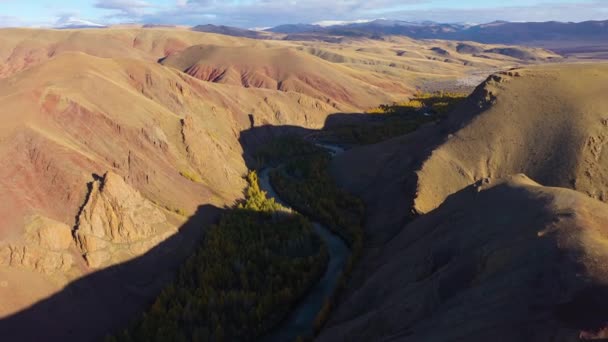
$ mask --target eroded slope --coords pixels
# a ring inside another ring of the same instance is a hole
[[[321,334],[320,341],[350,340],[355,341],[383,340],[398,341],[579,341],[579,336],[594,337],[604,336],[605,322],[605,295],[608,273],[605,265],[608,255],[605,246],[608,230],[608,206],[573,190],[543,187],[523,175],[516,175],[503,181],[485,182],[467,188],[450,197],[437,209],[407,226],[387,244],[379,258],[378,269],[370,270],[367,280],[342,303],[328,328]]]
[[[490,77],[445,121],[423,127],[414,133],[375,145],[354,149],[336,158],[333,167],[336,178],[345,186],[363,197],[367,205],[368,248],[342,304],[321,340],[357,340],[452,341],[577,340],[581,338],[605,337],[605,289],[607,278],[605,245],[607,221],[605,136],[608,105],[605,96],[608,77],[608,66],[600,63],[533,67],[503,72]]]

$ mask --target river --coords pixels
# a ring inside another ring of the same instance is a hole
[[[316,284],[312,287],[303,299],[299,302],[297,306],[280,325],[277,329],[264,338],[263,340],[269,342],[290,342],[295,340],[299,336],[309,336],[313,335],[313,324],[326,299],[333,295],[334,290],[337,285],[348,258],[350,254],[350,250],[346,244],[341,238],[319,223],[310,218],[312,222],[314,230],[326,245],[328,250],[329,260],[326,271]],[[273,188],[270,183],[269,175],[272,170],[267,168],[261,171],[259,178],[259,184],[261,189],[266,192],[268,197],[274,198],[276,202],[295,211],[286,202],[281,199]],[[332,145],[318,144],[316,145],[327,150],[333,156],[343,152],[342,148]]]

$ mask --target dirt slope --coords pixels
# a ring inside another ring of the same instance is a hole
[[[601,94],[605,92],[608,67],[604,64],[574,64],[522,68],[494,75],[481,85],[467,101],[439,125],[429,125],[412,134],[375,145],[358,148],[341,155],[334,164],[335,171],[343,185],[363,196],[374,208],[371,219],[374,225],[387,232],[397,229],[410,211],[425,213],[435,208],[450,194],[486,177],[499,177],[516,173],[524,173],[544,184],[577,189],[601,200],[606,184],[602,164],[606,162],[601,149],[605,127],[606,100]]]
[[[580,336],[601,336],[606,323],[606,286],[608,271],[605,266],[608,255],[605,244],[608,233],[608,206],[572,190],[542,187],[522,174],[498,182],[467,188],[450,197],[436,210],[407,226],[387,244],[379,257],[378,268],[370,272],[366,281],[343,302],[330,325],[320,336],[319,341],[347,340],[354,341],[578,341]]]
[[[105,59],[81,53],[63,53],[44,63],[0,81],[0,105],[3,109],[3,125],[0,131],[0,157],[6,162],[0,172],[0,214],[1,264],[12,289],[21,285],[13,277],[26,271],[33,288],[44,286],[46,294],[81,275],[140,255],[173,233],[199,205],[206,204],[222,207],[241,197],[246,169],[238,134],[251,126],[249,115],[253,115],[257,124],[292,124],[311,127],[321,127],[331,107],[299,93],[266,92],[206,83],[155,63],[129,59]],[[56,254],[48,256],[34,248],[22,258],[12,250],[31,245],[26,234],[33,219],[52,220],[79,231],[78,211],[90,201],[88,184],[105,175],[109,170],[127,183],[116,187],[117,193],[98,197],[109,204],[91,205],[93,226],[108,232],[113,229],[94,225],[116,217],[133,240],[107,239],[100,234],[101,240],[73,242],[67,252],[75,262],[64,267]],[[26,307],[44,295],[15,291],[10,302],[0,308],[1,316]],[[96,250],[106,251],[82,265],[83,255]],[[150,228],[151,216],[160,218],[154,222],[164,228]],[[137,213],[143,208],[153,215],[146,218]],[[128,243],[128,253],[124,252],[124,243]],[[140,193],[144,200],[134,200]],[[51,266],[39,266],[48,262]]]
[[[368,248],[342,306],[334,316],[321,340],[368,340],[372,337],[382,340],[427,341],[487,340],[576,341],[580,336],[604,336],[604,295],[606,280],[605,229],[608,225],[606,213],[606,157],[603,149],[608,105],[605,98],[608,70],[607,64],[577,64],[569,65],[529,67],[496,74],[480,85],[471,97],[444,122],[427,126],[412,134],[375,145],[354,149],[336,158],[333,166],[336,177],[345,187],[361,195],[368,205],[367,226]],[[410,224],[411,212],[426,214]]]
[[[322,128],[328,115],[341,111],[360,111],[380,103],[405,98],[420,84],[434,80],[456,82],[473,74],[524,62],[497,55],[491,59],[458,53],[454,43],[393,38],[385,41],[349,40],[340,45],[312,42],[262,41],[189,31],[181,28],[145,28],[125,27],[94,30],[62,30],[0,29],[0,158],[4,161],[0,173],[0,318],[18,312],[72,284],[82,289],[59,297],[62,305],[57,307],[56,321],[47,320],[47,328],[59,339],[77,339],[55,323],[69,316],[75,306],[91,308],[78,321],[102,322],[93,327],[82,323],[76,331],[89,339],[103,334],[111,327],[124,322],[155,294],[199,237],[201,224],[190,220],[212,220],[202,208],[231,206],[242,194],[246,167],[241,134],[254,126],[281,125]],[[219,82],[206,82],[212,78],[199,76],[230,68]],[[185,63],[178,69],[157,63],[162,59]],[[177,233],[187,220],[192,230],[185,236]],[[204,61],[207,68],[182,72],[192,66],[199,66]],[[93,274],[103,278],[103,285],[96,285]],[[142,272],[130,272],[131,262]],[[152,252],[153,257],[137,261]],[[38,322],[37,311],[31,319]],[[74,282],[84,276],[84,283]],[[445,50],[447,57],[436,53]]]
[[[379,100],[389,102],[398,98],[398,94],[405,94],[412,91],[404,85],[394,85],[392,89],[384,89],[365,83],[352,75],[358,73],[351,69],[338,64],[333,64],[315,56],[289,48],[231,47],[221,47],[205,45],[192,46],[180,53],[173,54],[162,61],[163,65],[173,67],[201,80],[244,87],[259,88],[301,93],[335,105],[340,110],[371,107]],[[396,96],[387,95],[392,91]]]
[[[492,99],[491,106],[475,117],[471,122],[448,138],[440,147],[436,148],[418,173],[419,180],[418,191],[415,207],[419,212],[428,212],[440,204],[446,196],[457,191],[463,187],[485,177],[497,177],[522,172],[545,185],[573,188],[602,201],[608,200],[608,157],[603,149],[608,140],[608,99],[602,95],[608,92],[608,65],[581,65],[534,68],[512,71],[511,76],[503,74],[494,76],[485,84],[483,89]]]
[[[155,61],[171,53],[182,50],[191,45],[204,43],[220,45],[238,45],[244,43],[242,39],[220,35],[192,32],[188,30],[173,28],[137,29],[117,29],[112,28],[100,30],[50,30],[28,29],[0,29],[0,78],[6,77],[32,66],[39,64],[63,52],[81,52],[100,57],[109,58],[129,57],[151,61]]]

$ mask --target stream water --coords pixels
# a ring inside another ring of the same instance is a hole
[[[299,336],[313,335],[313,326],[315,318],[321,309],[326,299],[332,295],[344,268],[350,253],[350,250],[346,244],[341,238],[319,223],[310,218],[313,223],[314,230],[320,237],[327,247],[329,258],[328,266],[324,274],[278,328],[262,340],[269,342],[290,342],[295,340]],[[259,180],[260,188],[267,193],[267,196],[275,199],[275,201],[286,207],[291,208],[288,204],[280,198],[271,185],[269,178],[270,172],[274,169],[263,169],[259,176]],[[330,145],[318,144],[316,145],[329,151],[332,156],[344,152],[341,147]]]

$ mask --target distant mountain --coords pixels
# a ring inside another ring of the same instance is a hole
[[[565,56],[576,56],[580,58],[608,58],[608,21],[589,21],[577,23],[569,22],[517,22],[497,21],[481,24],[459,23],[439,23],[431,21],[407,21],[378,19],[367,22],[348,23],[325,26],[314,24],[291,24],[281,25],[261,31],[251,30],[227,26],[205,25],[196,26],[192,30],[257,39],[278,39],[294,41],[319,41],[331,43],[340,43],[346,38],[365,38],[382,40],[385,36],[405,36],[415,39],[434,39],[477,42],[487,44],[501,44],[534,46],[549,49]],[[516,51],[504,50],[500,54],[513,54],[516,59],[527,59]],[[472,47],[463,45],[458,50],[470,52]]]
[[[286,25],[281,25],[267,29],[266,31],[276,33],[284,33],[288,34],[297,33],[308,33],[318,31],[323,31],[323,27],[319,25],[307,24],[284,24]]]
[[[255,39],[269,38],[268,35],[262,32],[239,28],[221,25],[220,26],[208,24],[206,25],[199,25],[192,28],[193,31],[222,34],[238,37],[252,38]]]
[[[176,25],[158,24],[146,24],[141,27],[143,28],[175,28],[176,26]]]
[[[438,23],[430,21],[414,22],[378,19],[370,22],[322,27],[315,25],[298,24],[294,25],[280,25],[267,31],[293,34],[300,33],[311,33],[343,36],[364,37],[374,37],[390,35],[400,35],[418,39],[468,40],[484,43],[509,44],[522,44],[540,42],[560,42],[567,41],[588,42],[593,41],[597,42],[608,41],[608,21],[588,21],[579,23],[547,22],[526,22],[520,23],[500,21],[477,25],[454,23]]]

